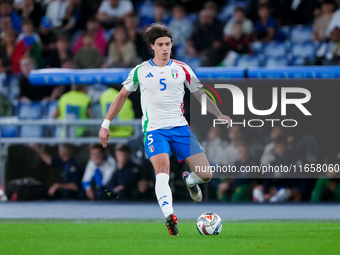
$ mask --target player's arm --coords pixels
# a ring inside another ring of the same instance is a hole
[[[212,114],[216,116],[219,119],[224,119],[228,121],[228,129],[230,126],[231,121],[229,117],[230,116],[223,115],[221,112],[212,100],[207,96],[207,111]],[[206,93],[202,90],[198,90],[192,93],[199,102],[202,103],[202,94],[204,94]]]
[[[99,134],[99,138],[104,148],[106,147],[109,140],[110,133],[109,128],[110,123],[115,116],[119,113],[123,106],[127,98],[130,94],[131,92],[129,91],[123,86],[119,93],[115,99],[112,103],[107,113],[105,120],[104,120],[101,128]]]

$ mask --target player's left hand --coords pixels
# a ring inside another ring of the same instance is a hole
[[[110,130],[102,127],[100,130],[99,135],[98,135],[103,147],[105,147],[103,148],[107,147],[107,143],[109,142]]]
[[[227,129],[228,128],[229,128],[231,124],[231,120],[229,116],[223,115],[222,115],[217,118],[219,119],[223,119],[228,121]]]

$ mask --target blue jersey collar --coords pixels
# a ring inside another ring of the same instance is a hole
[[[151,58],[148,62],[150,63],[150,65],[154,66],[158,66],[153,62],[153,58]],[[171,58],[170,60],[166,65],[166,66],[170,66],[172,64],[173,60]]]

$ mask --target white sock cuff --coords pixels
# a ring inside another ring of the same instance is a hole
[[[169,176],[168,174],[164,173],[160,173],[156,175],[156,181],[165,182],[169,182],[170,177]]]

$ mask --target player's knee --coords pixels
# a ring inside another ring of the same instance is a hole
[[[165,165],[163,166],[161,166],[156,169],[155,168],[156,175],[160,173],[164,173],[169,175],[169,166]]]

